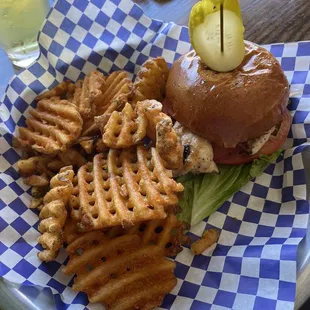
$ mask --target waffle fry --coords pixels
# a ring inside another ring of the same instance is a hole
[[[77,226],[78,222],[72,218],[70,217],[68,217],[65,223],[63,231],[63,239],[64,243],[69,244],[71,243],[78,238],[81,237],[82,234],[78,232]]]
[[[98,106],[97,104],[96,116],[100,116],[106,114],[110,114],[115,111],[121,111],[121,110],[131,97],[132,89],[132,82],[128,78],[128,74],[122,71],[117,71],[108,76],[106,80],[105,89],[103,96],[104,98]],[[93,118],[86,120],[83,127],[82,136],[96,135],[99,132],[98,123],[94,122]]]
[[[53,98],[49,99],[44,99],[38,102],[37,108],[30,111],[31,117],[26,119],[27,128],[19,127],[19,134],[20,132],[19,140],[22,146],[30,146],[35,150],[41,153],[54,155],[53,154],[67,150],[69,146],[77,140],[80,134],[82,127],[82,120],[80,115],[75,106],[71,103],[65,100],[61,100],[58,98]]]
[[[182,245],[187,245],[190,243],[190,239],[185,235],[185,231],[189,229],[189,225],[177,219],[177,218],[173,211],[170,211],[165,219],[159,220],[153,220],[136,223],[133,227],[127,228],[120,226],[109,227],[99,231],[95,231],[98,233],[104,233],[104,236],[108,238],[113,238],[124,235],[138,235],[141,239],[141,245],[158,245],[164,252],[165,256],[172,257],[174,256],[182,250]],[[64,239],[67,243],[71,243],[71,242],[84,234],[88,234],[90,232],[82,233],[79,230],[79,224],[80,213],[75,212],[73,216],[67,221],[64,230]],[[78,201],[78,192],[74,189],[73,193],[69,201],[74,202],[70,207],[74,206]]]
[[[51,90],[47,91],[40,95],[36,97],[35,101],[39,101],[43,99],[48,99],[54,97],[62,97],[70,93],[72,94],[74,92],[74,88],[75,88],[71,81],[63,81]]]
[[[132,82],[128,77],[128,73],[123,71],[116,71],[109,75],[106,80],[105,89],[104,94],[103,92],[104,99],[98,107],[97,114],[95,115],[101,115],[105,113],[115,99],[121,100],[128,99],[131,93],[132,89]]]
[[[201,238],[192,243],[191,248],[192,251],[194,255],[198,255],[202,254],[205,250],[209,248],[218,241],[219,235],[219,231],[215,229],[207,229],[203,234]]]
[[[152,139],[155,143],[156,140],[156,149],[161,157],[166,161],[168,169],[179,169],[183,164],[183,147],[179,136],[173,127],[172,119],[169,116],[162,112],[162,104],[155,100],[143,100],[145,101],[138,102],[137,105],[143,112],[146,116],[148,121],[147,132],[148,137]]]
[[[69,165],[73,165],[75,167],[79,168],[87,162],[87,161],[83,155],[79,152],[73,148],[71,148],[66,151],[58,154],[58,156],[61,161],[63,165],[62,167]]]
[[[121,112],[114,111],[110,117],[106,125],[104,126],[102,140],[104,144],[111,148],[127,148],[132,146],[140,142],[145,137],[146,133],[147,123],[147,119],[145,115],[140,108],[133,110],[132,106],[127,102],[124,108]]]
[[[44,206],[43,201],[43,197],[38,198],[32,197],[31,202],[31,204],[29,206],[30,209],[36,209],[40,211],[43,207]]]
[[[111,239],[109,239],[102,233],[90,232],[77,239],[66,248],[71,258],[64,270],[65,274],[76,273],[77,275],[72,289],[86,292],[91,302],[102,302],[106,305],[107,309],[114,310],[139,309],[153,309],[161,304],[164,296],[175,286],[177,281],[174,275],[175,263],[164,258],[162,249],[157,246],[142,246],[140,237],[136,235],[126,235]]]
[[[24,182],[26,185],[33,186],[32,191],[32,196],[35,198],[39,198],[44,196],[48,190],[50,179],[58,172],[60,168],[55,170],[49,165],[55,161],[54,159],[47,156],[34,156],[27,159],[22,159],[18,161],[17,165],[20,175],[24,177]],[[37,200],[33,199],[31,203],[30,208],[37,208],[41,203]]]
[[[159,247],[164,251],[164,255],[170,257],[174,256],[182,250],[182,245],[187,245],[190,243],[190,239],[185,235],[185,231],[189,229],[189,226],[185,223],[178,220],[176,216],[173,212],[169,212],[168,216],[164,219],[160,220],[152,220],[139,223],[136,224],[132,227],[123,231],[122,234],[137,234],[141,238],[141,242],[143,246],[150,245],[155,245]]]
[[[55,259],[63,243],[62,232],[67,216],[66,205],[72,193],[73,189],[72,181],[74,174],[72,167],[68,166],[61,169],[59,173],[51,179],[50,185],[51,189],[45,196],[43,200],[44,205],[39,215],[40,221],[38,229],[42,235],[37,240],[39,244],[41,244],[44,250],[37,254],[42,261],[51,261]]]
[[[178,194],[183,191],[183,186],[175,182],[172,178],[172,172],[166,169],[163,161],[154,148],[147,150],[140,146],[139,147],[120,151],[120,150],[111,149],[107,154],[99,154],[95,156],[93,162],[81,167],[78,172],[78,184],[81,218],[79,227],[81,231],[88,231],[94,229],[101,229],[105,227],[121,225],[127,227],[132,225],[137,222],[153,219],[162,219],[166,217],[166,210],[177,205],[178,201]]]
[[[66,152],[59,153],[57,157],[50,157],[45,155],[35,156],[31,157],[27,159],[23,159],[19,160],[17,164],[18,170],[20,175],[24,177],[24,183],[31,186],[38,187],[44,187],[49,185],[50,179],[62,168],[69,165],[72,165],[78,168],[86,163],[86,158],[73,148],[69,148]],[[35,195],[34,193],[31,194]]]
[[[87,154],[91,154],[100,153],[104,152],[108,150],[108,147],[104,145],[102,141],[101,136],[95,135],[96,136],[88,137],[81,137],[78,142],[78,143],[83,149]]]
[[[166,114],[162,113],[162,107],[163,107],[161,103],[155,100],[143,100],[145,101],[140,101],[137,103],[137,107],[139,107],[143,112],[146,116],[148,121],[147,132],[147,136],[155,142],[156,140],[156,124],[162,119],[166,117]]]
[[[183,148],[180,137],[177,134],[173,128],[173,124],[171,118],[168,115],[156,124],[156,149],[165,162],[166,162],[169,169],[179,169],[183,164]]]
[[[17,165],[19,172],[19,174],[25,177],[31,176],[34,175],[39,175],[44,174],[48,176],[53,176],[54,172],[53,171],[49,169],[48,164],[52,159],[50,157],[46,156],[36,156],[26,159],[22,159],[18,161]]]
[[[80,204],[79,193],[78,178],[76,174],[73,179],[72,181],[73,189],[72,193],[69,199],[68,203],[70,210],[72,221],[78,222],[81,218],[81,211]]]
[[[73,103],[77,106],[79,111],[81,115],[84,120],[94,116],[96,113],[97,105],[101,104],[104,99],[103,93],[105,88],[105,79],[103,75],[99,71],[95,71],[87,75],[86,75],[83,82],[77,83],[76,90],[73,99]]]
[[[133,86],[133,95],[132,104],[148,99],[154,99],[161,102],[164,98],[165,92],[165,87],[168,77],[169,73],[169,69],[167,64],[165,60],[161,57],[156,58],[147,60],[142,66],[138,74]]]

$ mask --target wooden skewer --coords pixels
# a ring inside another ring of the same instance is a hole
[[[224,53],[224,20],[223,3],[221,3],[220,6],[220,29],[221,49],[221,53]]]

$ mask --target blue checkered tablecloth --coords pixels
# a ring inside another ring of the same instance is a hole
[[[39,60],[10,81],[0,107],[0,259],[0,275],[13,282],[50,287],[53,291],[58,309],[101,309],[101,305],[90,305],[84,293],[72,292],[73,279],[62,274],[61,268],[67,261],[67,254],[63,250],[55,262],[43,263],[37,259],[38,216],[26,206],[30,204],[30,192],[17,173],[16,164],[20,156],[12,147],[12,136],[16,135],[19,126],[24,126],[28,107],[34,105],[33,101],[36,95],[65,79],[76,81],[92,70],[99,69],[105,73],[123,69],[135,74],[142,63],[150,57],[163,56],[170,64],[190,49],[187,28],[170,23],[166,23],[148,18],[139,7],[128,0],[58,0],[48,15],[38,38],[42,54]],[[310,41],[266,46],[278,59],[290,82],[292,98],[289,108],[293,116],[293,122],[283,155],[266,169],[263,175],[248,183],[209,218],[192,228],[190,234],[193,240],[197,239],[207,227],[216,227],[221,229],[220,239],[212,255],[208,253],[194,257],[188,248],[176,256],[178,284],[164,300],[162,309],[237,309],[290,310],[294,308],[296,280],[296,256],[297,246],[306,233],[309,210],[306,194],[305,178],[301,153],[309,145],[310,133]]]

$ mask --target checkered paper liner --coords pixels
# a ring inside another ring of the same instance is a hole
[[[73,292],[71,288],[73,279],[62,274],[62,266],[68,261],[64,249],[54,263],[43,263],[37,258],[38,216],[28,208],[31,193],[18,174],[16,164],[20,156],[12,147],[12,137],[17,134],[18,126],[24,126],[28,107],[34,105],[33,101],[37,94],[65,79],[78,80],[88,73],[98,68],[105,73],[123,69],[135,74],[144,61],[150,57],[163,56],[170,64],[190,48],[187,28],[148,18],[139,7],[128,0],[58,0],[50,11],[39,35],[41,57],[36,63],[13,78],[8,86],[0,107],[0,174],[0,276],[17,283],[28,285],[38,285],[51,288],[55,298],[57,309],[102,309],[103,305],[90,305],[85,294]],[[305,178],[301,153],[309,144],[310,130],[310,41],[286,44],[277,44],[266,46],[280,62],[291,84],[292,101],[289,108],[293,116],[293,122],[283,155],[266,169],[263,175],[248,183],[209,218],[192,228],[190,234],[193,240],[198,238],[207,227],[215,227],[221,229],[220,239],[212,255],[193,256],[187,247],[176,257],[178,284],[166,297],[161,308],[166,309],[249,309],[280,310],[293,309],[294,305],[296,281],[296,256],[297,246],[306,233],[309,210],[306,194]]]

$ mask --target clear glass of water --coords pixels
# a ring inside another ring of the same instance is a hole
[[[37,59],[39,55],[39,49],[37,41],[37,35],[42,23],[47,15],[49,8],[49,0],[0,0],[0,47],[4,49],[11,61],[14,67],[18,69],[27,67]]]

